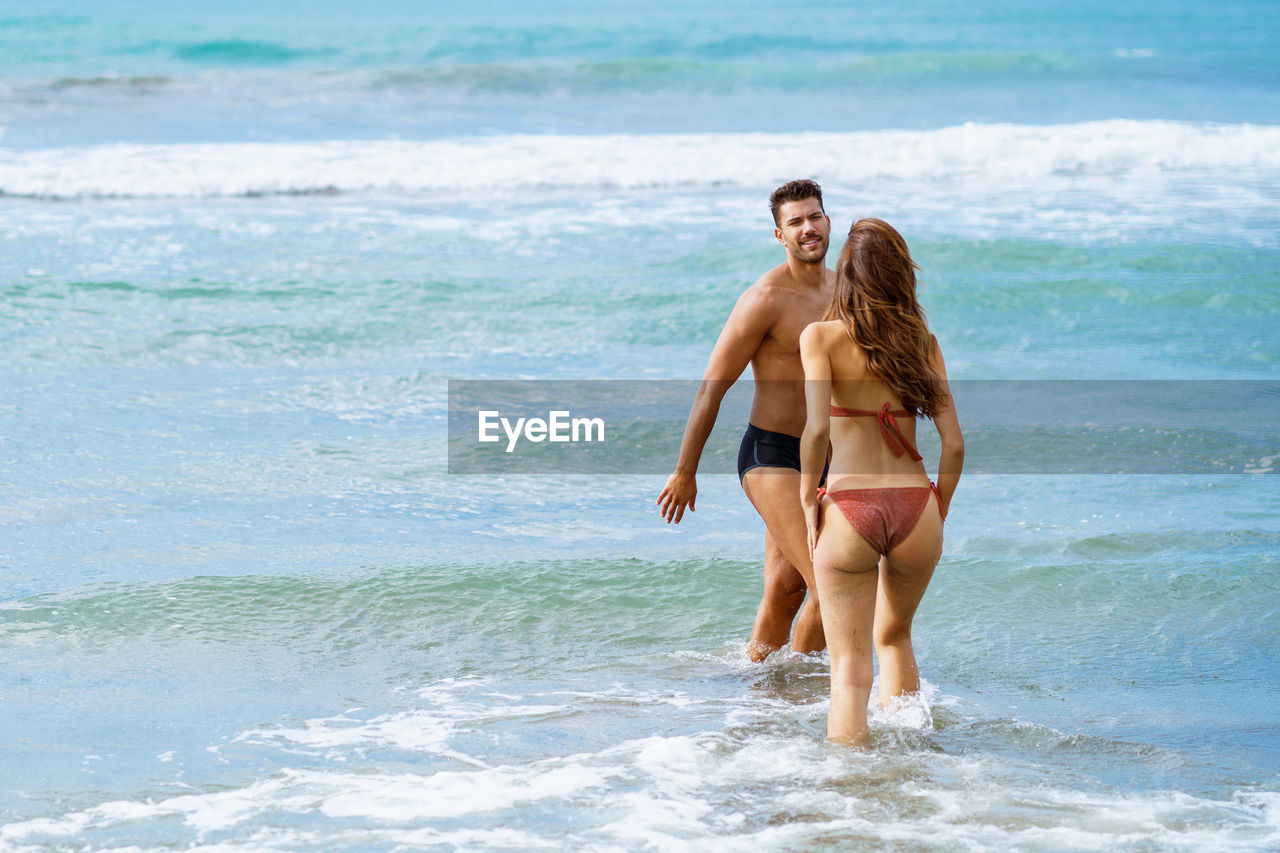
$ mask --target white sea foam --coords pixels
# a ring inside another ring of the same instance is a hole
[[[381,190],[472,193],[539,189],[619,189],[728,186],[768,187],[801,171],[837,185],[884,180],[1036,184],[1043,180],[1140,176],[1150,179],[1188,173],[1275,175],[1280,169],[1280,126],[1206,125],[1162,121],[1112,120],[1055,126],[969,124],[936,130],[790,134],[518,135],[426,141],[343,141],[304,143],[132,144],[36,150],[0,150],[0,193],[52,199],[99,197],[206,197]]]
[[[911,730],[928,731],[933,728],[933,717],[931,709],[937,694],[937,688],[922,677],[919,693],[898,697],[886,708],[879,707],[878,680],[873,685],[870,700],[868,720],[873,730],[880,727]]]
[[[1129,793],[1046,784],[1050,780],[991,756],[849,750],[810,736],[760,732],[745,738],[722,731],[625,740],[598,752],[475,770],[410,773],[286,770],[237,789],[181,795],[158,801],[118,800],[70,813],[0,826],[0,848],[56,846],[60,840],[181,824],[196,841],[225,836],[208,849],[322,849],[336,830],[350,846],[449,845],[488,849],[562,846],[570,848],[761,851],[862,843],[932,847],[940,838],[960,849],[1096,850],[1122,846],[1168,850],[1270,850],[1280,840],[1279,795],[1268,791],[1240,792],[1226,800],[1171,791]],[[513,820],[514,814],[550,817]]]
[[[200,834],[230,828],[266,813],[317,814],[332,818],[360,818],[381,822],[403,822],[450,818],[569,797],[583,791],[604,786],[617,770],[588,767],[572,761],[539,765],[458,772],[440,772],[429,775],[348,773],[290,770],[239,789],[203,794],[182,795],[155,802],[113,801],[56,819],[44,818],[0,826],[0,844],[36,836],[68,837],[125,823],[176,817]]]
[[[300,725],[277,725],[251,728],[233,737],[232,743],[255,745],[279,745],[289,749],[322,752],[332,759],[346,760],[348,750],[360,752],[368,748],[393,748],[444,756],[472,766],[486,767],[484,762],[450,747],[451,739],[489,721],[540,717],[563,712],[567,706],[560,704],[530,703],[520,696],[503,696],[487,693],[476,695],[487,682],[477,678],[447,679],[417,689],[417,695],[431,706],[362,717],[356,708],[331,717],[308,719]]]
[[[313,749],[332,750],[356,746],[387,746],[448,755],[455,755],[446,746],[450,737],[458,731],[456,725],[426,712],[410,712],[383,715],[364,721],[341,715],[329,718],[308,720],[302,726],[251,729],[236,736],[232,742],[257,744],[280,742]]]

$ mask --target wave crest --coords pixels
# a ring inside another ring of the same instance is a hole
[[[797,170],[837,184],[895,180],[909,183],[964,182],[1032,187],[1047,181],[1134,178],[1145,182],[1171,176],[1201,174],[1254,184],[1280,178],[1280,126],[1202,125],[1172,122],[1115,120],[1056,126],[965,125],[929,131],[871,131],[846,133],[622,134],[592,136],[516,135],[424,141],[335,141],[325,142],[117,145],[25,151],[0,149],[0,194],[39,199],[116,198],[188,198],[376,191],[459,192],[549,189],[630,189],[670,187],[765,186],[793,177]]]

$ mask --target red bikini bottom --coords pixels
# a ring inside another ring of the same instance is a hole
[[[930,495],[937,495],[937,486],[931,482],[928,487],[906,487],[851,489],[828,492],[820,487],[819,496],[828,495],[851,525],[879,554],[886,554],[902,542],[913,530],[926,509]],[[938,496],[940,510],[942,505]]]

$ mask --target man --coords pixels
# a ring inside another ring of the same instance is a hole
[[[799,498],[799,443],[805,422],[805,398],[798,338],[807,325],[821,318],[833,295],[836,274],[824,264],[830,238],[830,220],[824,211],[820,186],[811,180],[795,180],[776,189],[769,200],[775,223],[774,235],[786,250],[785,261],[769,271],[739,297],[713,349],[684,432],[678,462],[656,502],[667,522],[680,522],[686,506],[693,511],[697,491],[695,475],[702,450],[713,428],[724,395],[750,363],[755,383],[747,429],[738,454],[741,486],[765,524],[764,588],[747,651],[753,661],[760,661],[786,643],[807,591],[816,590],[807,544],[805,522]],[[821,651],[825,645],[816,592],[812,594],[796,622],[792,648],[801,652]]]

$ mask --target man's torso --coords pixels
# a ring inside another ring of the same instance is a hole
[[[771,313],[769,330],[751,360],[754,388],[750,422],[759,428],[796,436],[802,433],[805,421],[805,406],[804,377],[799,348],[799,336],[810,323],[820,320],[829,303],[834,286],[835,272],[825,270],[826,286],[821,290],[803,288],[793,282],[785,264],[769,272],[754,286],[764,288],[768,296],[763,308]]]

